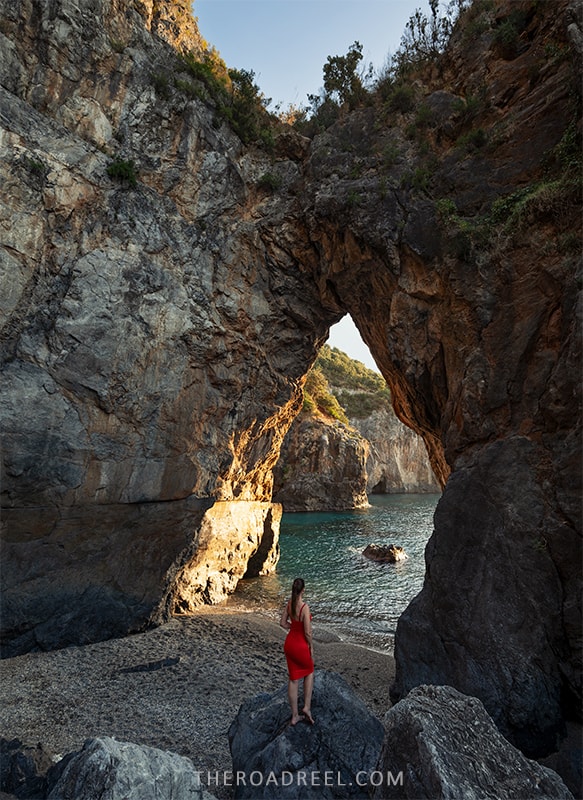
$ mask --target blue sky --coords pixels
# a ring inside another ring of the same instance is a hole
[[[407,22],[417,7],[428,13],[428,0],[194,0],[193,7],[201,35],[216,48],[229,67],[251,70],[255,73],[255,81],[265,96],[272,99],[271,110],[279,103],[284,110],[290,105],[308,106],[307,94],[318,94],[323,84],[322,69],[329,55],[344,55],[355,40],[363,45],[363,65],[372,63],[376,70],[382,69],[388,59],[397,49]],[[377,368],[358,332],[349,319],[345,319],[332,329],[329,343],[373,368]]]
[[[407,21],[417,7],[428,13],[428,0],[194,0],[193,8],[202,36],[218,49],[227,66],[254,71],[256,81],[266,97],[272,98],[273,104],[281,103],[284,109],[290,104],[307,105],[307,93],[317,94],[322,85],[322,68],[329,55],[344,55],[356,39],[363,45],[363,64],[373,63],[376,68],[382,68],[389,54],[397,49]]]

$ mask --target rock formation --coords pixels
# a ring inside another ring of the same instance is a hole
[[[338,674],[317,670],[314,679],[313,711],[315,722],[313,726],[301,722],[294,726],[289,725],[290,711],[286,685],[272,695],[260,694],[244,702],[229,730],[229,740],[233,762],[233,774],[244,776],[235,789],[234,798],[302,798],[368,797],[368,776],[376,766],[383,740],[383,726]]]
[[[576,279],[581,250],[579,231],[580,185],[560,155],[580,129],[580,73],[574,67],[566,28],[574,23],[567,2],[542,7],[524,1],[520,47],[511,58],[502,55],[492,26],[468,47],[462,29],[429,85],[410,117],[418,140],[410,140],[389,100],[384,118],[371,108],[358,110],[312,141],[308,172],[316,188],[309,228],[321,251],[315,274],[328,308],[348,309],[388,383],[398,415],[424,436],[435,474],[446,485],[435,516],[435,530],[426,552],[427,570],[423,590],[402,615],[397,626],[395,701],[423,683],[450,684],[467,694],[479,697],[502,731],[531,756],[552,750],[562,727],[562,712],[581,714],[580,388],[578,379],[581,341]],[[495,19],[506,20],[518,4],[499,3]],[[350,159],[337,155],[343,143],[352,145]],[[557,184],[544,172],[553,162]],[[411,167],[412,150],[422,159]],[[391,154],[390,171],[381,154]]]
[[[127,632],[230,588],[265,536],[275,547],[278,509],[271,504],[272,472],[283,438],[301,405],[303,380],[332,324],[349,312],[390,387],[397,416],[423,437],[443,494],[437,510],[424,588],[398,622],[396,700],[423,683],[448,684],[480,698],[502,732],[530,754],[552,750],[565,713],[581,706],[580,340],[576,274],[580,259],[580,62],[581,22],[574,3],[500,2],[470,9],[444,56],[409,87],[409,106],[391,85],[309,141],[274,123],[260,147],[244,145],[217,101],[175,48],[203,49],[184,6],[146,0],[60,0],[50,3],[0,1],[1,348],[3,636],[14,652]]]
[[[407,559],[408,557],[404,550],[401,546],[391,544],[389,545],[378,545],[374,543],[367,545],[363,551],[363,555],[371,560],[386,563],[396,563]]]
[[[171,752],[148,746],[118,741],[110,737],[88,738],[80,750],[58,757],[47,752],[40,744],[33,748],[22,744],[19,740],[0,740],[0,753],[2,757],[2,768],[0,774],[0,789],[3,797],[30,798],[34,800],[86,800],[99,797],[103,800],[152,800],[163,797],[179,800],[215,800],[214,796],[204,789],[200,777],[201,773],[190,759]]]
[[[191,760],[177,754],[142,745],[117,741],[108,737],[87,740],[80,752],[70,754],[60,763],[60,774],[47,796],[47,800],[78,800],[82,798],[99,797],[105,800],[115,800],[120,797],[130,800],[145,800],[163,797],[171,797],[177,800],[213,800],[213,796],[203,789],[199,774]]]
[[[390,404],[390,395],[382,377],[339,350],[325,345],[320,352],[311,374],[318,371],[324,384],[315,384],[323,394],[320,403],[308,393],[310,402],[304,401],[304,410],[293,422],[280,451],[280,457],[274,470],[273,500],[283,504],[286,511],[343,510],[367,506],[367,495],[371,493],[412,492],[438,492],[439,488],[434,477],[423,440],[397,418]],[[325,407],[333,401],[332,409]]]
[[[387,712],[384,722],[386,733],[380,758],[375,773],[379,778],[372,795],[375,799],[384,798],[419,800],[447,797],[453,800],[481,800],[486,797],[499,798],[552,798],[572,800],[573,795],[555,772],[528,759],[501,736],[479,700],[461,694],[451,687],[420,686],[411,691],[407,697]]]
[[[122,634],[197,603],[222,599],[235,585],[265,536],[276,548],[280,509],[271,503],[271,474],[283,438],[302,401],[302,380],[338,312],[323,311],[318,290],[303,268],[283,250],[281,238],[292,224],[257,185],[274,158],[259,149],[250,153],[226,124],[217,124],[216,111],[175,50],[185,36],[174,3],[63,2],[51,5],[3,3],[1,66],[3,276],[2,309],[2,351],[3,523],[8,534],[3,549],[3,636],[11,653]],[[289,190],[298,182],[299,165],[283,153],[276,162]],[[189,20],[189,48],[201,52],[193,20]],[[280,232],[275,239],[265,220],[268,207],[270,220]]]
[[[350,423],[370,445],[368,458],[366,463],[367,477],[367,494],[410,493],[438,493],[440,488],[434,476],[423,440],[397,418],[391,409],[380,409],[363,418],[350,418]]]
[[[327,510],[336,511],[368,506],[366,465],[369,448],[368,442],[355,431],[338,421],[319,416],[315,417],[302,413],[295,420],[282,446],[280,459],[274,472],[274,499],[290,512]]]

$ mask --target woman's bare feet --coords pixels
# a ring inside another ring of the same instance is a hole
[[[314,720],[309,709],[303,708],[302,713],[306,719],[306,720],[310,725],[314,725]]]
[[[290,725],[294,726],[300,721],[301,717],[298,715],[294,716],[292,716],[290,723]]]

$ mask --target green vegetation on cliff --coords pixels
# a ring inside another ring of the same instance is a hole
[[[406,192],[432,202],[442,258],[469,264],[489,258],[497,259],[548,225],[557,232],[544,243],[545,250],[567,258],[580,253],[580,227],[576,221],[582,197],[581,92],[568,65],[573,57],[566,32],[548,27],[547,5],[537,0],[516,0],[515,4],[496,0],[453,0],[446,4],[429,0],[429,15],[416,10],[407,25],[398,50],[377,76],[361,68],[362,46],[356,41],[344,56],[329,56],[323,68],[324,88],[320,95],[308,96],[312,107],[295,116],[294,126],[310,137],[335,126],[334,137],[345,157],[345,180],[344,209],[347,217],[361,215],[370,186],[364,178],[376,169],[378,197],[383,201],[394,192]],[[558,84],[570,99],[566,115],[554,120],[555,130],[540,137],[547,145],[537,161],[509,180],[494,180],[478,204],[468,191],[455,189],[451,177],[470,170],[483,175],[504,171],[516,121],[510,114],[500,117],[499,106],[493,103],[489,83],[505,82],[508,62],[520,59],[521,90],[533,105],[538,104],[542,79],[552,71],[565,75]],[[464,86],[459,77],[458,63],[467,58],[473,76],[471,84]],[[544,48],[530,46],[544,32]],[[339,173],[340,157],[330,163],[330,170]],[[360,125],[351,122],[351,117],[360,112]],[[327,154],[321,150],[321,163],[325,165]],[[481,62],[470,54],[480,52]],[[365,119],[374,119],[367,130]]]
[[[315,363],[308,375],[304,392],[304,410],[313,413],[317,412],[335,418],[347,424],[349,418],[366,418],[375,410],[390,407],[390,392],[382,376],[336,348],[324,344]]]

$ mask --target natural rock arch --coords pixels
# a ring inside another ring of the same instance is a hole
[[[447,683],[482,700],[502,730],[531,754],[551,749],[569,703],[580,696],[579,402],[575,256],[544,246],[560,233],[557,218],[535,217],[536,227],[479,247],[456,224],[446,225],[438,203],[411,180],[422,150],[372,107],[352,113],[310,142],[287,131],[278,138],[274,153],[246,149],[225,124],[217,128],[212,105],[179,94],[158,95],[151,69],[167,68],[172,52],[151,5],[91,0],[98,28],[81,3],[64,0],[31,14],[24,8],[8,8],[4,28],[14,45],[1,51],[2,170],[5,274],[11,278],[2,298],[3,558],[3,631],[7,654],[127,633],[198,601],[215,599],[234,586],[263,541],[276,533],[278,509],[271,504],[271,471],[283,436],[300,405],[303,379],[331,325],[349,312],[390,385],[398,415],[424,437],[436,473],[445,485],[427,555],[425,588],[404,614],[397,629],[395,698],[421,683]],[[436,90],[424,99],[436,119],[431,140],[439,156],[431,180],[455,199],[458,218],[475,218],[499,196],[540,178],[543,156],[559,143],[569,120],[569,61],[554,64],[540,84],[506,94],[511,66],[487,48],[461,67],[454,51],[448,92]],[[457,103],[488,70],[492,89],[483,125],[511,120],[514,136],[488,152],[461,152],[454,147]],[[139,187],[122,186],[106,173],[114,153],[123,159],[139,153]],[[535,19],[530,36],[567,35],[566,4],[560,12]],[[399,154],[389,171],[379,155],[388,144]],[[132,48],[113,48],[130,21]],[[278,192],[265,188],[262,176],[277,173]],[[564,217],[575,221],[578,212],[567,203]]]

